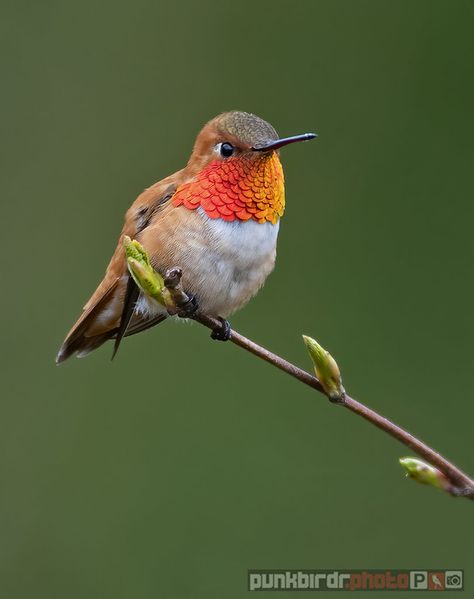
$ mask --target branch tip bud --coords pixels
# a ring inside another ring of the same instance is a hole
[[[445,490],[449,490],[450,486],[449,482],[445,475],[436,468],[420,459],[407,456],[399,459],[399,463],[406,470],[406,476],[416,481],[421,484],[433,486]]]

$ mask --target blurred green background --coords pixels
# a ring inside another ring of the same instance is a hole
[[[126,341],[112,364],[109,343],[86,359],[55,366],[53,356],[100,278],[117,239],[125,210],[142,189],[184,165],[200,125],[221,111],[235,108],[257,113],[286,135],[315,129],[320,139],[282,151],[287,183],[287,212],[282,223],[277,268],[258,297],[231,321],[240,332],[310,369],[300,333],[314,336],[337,357],[349,392],[409,428],[473,474],[472,427],[474,413],[472,365],[473,308],[473,261],[474,9],[470,0],[242,2],[77,1],[4,3],[1,22],[3,262],[0,443],[0,596],[13,598],[245,598],[248,568],[465,568],[469,589],[474,575],[472,505],[405,480],[396,460],[408,450],[358,418],[330,405],[322,397],[232,345],[211,342],[203,327],[170,322]]]

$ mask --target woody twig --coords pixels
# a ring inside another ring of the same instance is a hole
[[[454,464],[421,440],[403,428],[347,394],[342,385],[341,375],[335,359],[311,337],[303,336],[306,345],[314,366],[316,376],[309,373],[231,329],[229,340],[233,343],[281,370],[327,397],[331,402],[347,409],[365,419],[415,452],[421,459],[409,457],[401,458],[400,462],[409,477],[421,483],[437,487],[456,497],[463,497],[474,500],[474,481]],[[170,314],[179,314],[184,306],[188,305],[190,299],[181,286],[182,270],[177,267],[168,270],[163,278],[152,269],[146,257],[146,253],[136,241],[126,240],[125,245],[129,268],[134,279],[144,293],[150,294],[150,288],[153,288],[152,296],[166,306]],[[211,330],[215,330],[223,324],[217,319],[198,310],[187,316]],[[141,264],[137,272],[137,247],[143,252],[146,264]],[[129,251],[126,244],[134,244]],[[144,276],[144,285],[140,283]],[[157,279],[152,279],[155,272]]]

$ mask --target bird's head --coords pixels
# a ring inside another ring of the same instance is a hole
[[[191,209],[201,206],[210,218],[222,218],[228,221],[253,219],[263,223],[268,221],[275,224],[283,213],[285,204],[283,171],[277,151],[285,145],[314,138],[316,134],[308,133],[280,139],[272,125],[253,114],[237,111],[220,114],[205,125],[197,137],[191,156],[186,169],[191,181],[178,189],[173,202]]]

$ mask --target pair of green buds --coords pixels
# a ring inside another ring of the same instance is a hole
[[[315,373],[330,400],[338,402],[344,399],[345,392],[342,384],[342,380],[339,368],[336,362],[329,352],[322,347],[319,343],[310,337],[303,335],[303,339],[313,362]],[[404,468],[407,477],[412,479],[421,484],[432,486],[447,491],[449,491],[451,485],[445,475],[440,471],[434,467],[420,459],[406,456],[399,459],[400,465]]]

